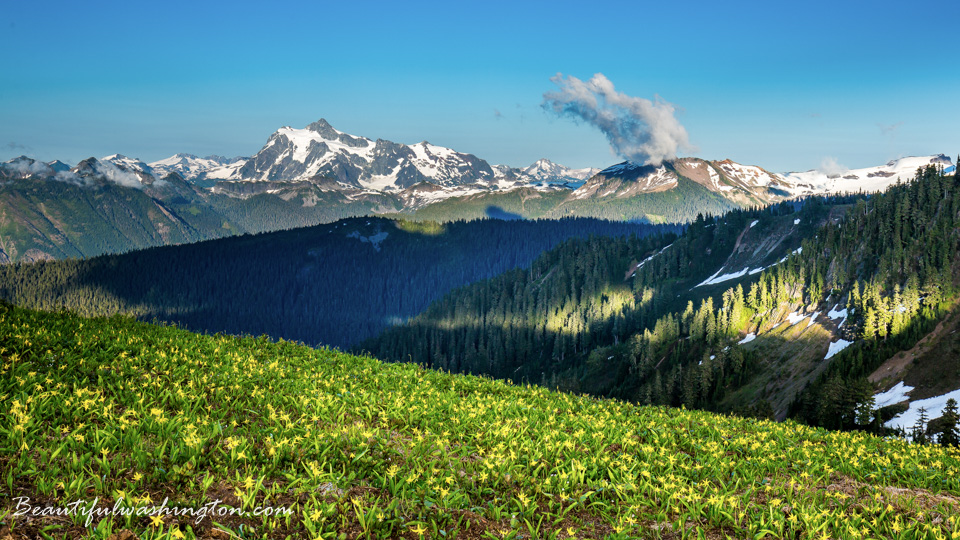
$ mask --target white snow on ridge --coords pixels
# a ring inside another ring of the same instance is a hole
[[[721,177],[720,175],[713,166],[708,164],[707,169],[709,173],[711,183],[721,191],[731,191],[735,189],[735,187],[720,183]]]
[[[794,187],[795,194],[806,193],[815,193],[870,192],[882,191],[899,180],[906,182],[913,178],[917,169],[932,164],[942,164],[946,168],[952,164],[949,158],[943,155],[905,157],[890,161],[885,165],[845,171],[839,174],[831,174],[818,170],[786,173],[783,179]]]
[[[795,325],[806,318],[808,316],[800,314],[796,312],[791,312],[793,313],[788,314],[787,319],[791,326]]]
[[[612,174],[619,173],[633,167],[629,162],[624,162],[608,167],[599,172],[601,174]]]
[[[920,400],[911,401],[909,405],[909,409],[885,423],[885,426],[892,428],[900,427],[909,433],[920,417],[920,409],[923,408],[928,419],[933,419],[942,416],[946,403],[950,398],[960,402],[960,389],[942,395]],[[910,387],[904,387],[906,392],[913,389]]]
[[[738,272],[729,273],[717,276],[722,269],[696,286],[694,288],[706,285],[714,285],[726,281],[739,278],[747,274],[750,268],[745,268]]]
[[[654,258],[658,255],[662,253],[668,248],[672,246],[672,243],[664,247],[654,254],[646,258],[635,266],[632,271],[630,277],[635,277],[636,272],[641,268],[648,262]]]
[[[114,154],[99,159],[99,162],[119,166],[129,171],[139,172],[153,176],[152,168],[141,160],[135,158],[131,158],[118,154]]]
[[[154,170],[155,176],[164,176],[173,172],[177,172],[187,179],[217,170],[217,178],[224,177],[244,164],[247,160],[240,158],[228,163],[224,160],[212,159],[208,157],[198,157],[187,154],[177,154],[170,157],[147,164]]]
[[[346,145],[338,139],[334,140],[324,138],[320,133],[307,129],[298,129],[290,127],[283,127],[278,130],[277,134],[285,136],[294,146],[293,160],[303,163],[309,153],[309,147],[311,143],[326,144],[329,149],[328,155],[340,152],[359,156],[369,160],[375,146],[370,140],[363,137],[353,137],[363,141],[366,145],[361,148],[356,148]],[[327,161],[321,158],[320,163]],[[339,134],[343,133],[333,129]]]
[[[756,334],[752,333],[748,333],[744,338],[739,341],[738,340],[738,344],[745,344],[750,342],[756,339]]]
[[[724,172],[729,177],[736,178],[751,186],[767,186],[774,182],[778,177],[770,174],[759,167],[755,166],[746,166],[728,160],[717,162],[717,164]]]
[[[758,224],[759,222],[759,220],[755,220],[750,224],[750,228],[752,228]]]
[[[360,185],[365,189],[368,190],[381,192],[390,190],[395,188],[395,183],[398,166],[388,175],[376,175],[371,177],[367,180],[359,180]]]
[[[419,172],[430,179],[445,180],[450,179],[451,175],[451,171],[443,165],[449,165],[454,167],[465,163],[458,153],[448,148],[436,146],[424,141],[411,146],[410,144],[409,148],[414,151],[416,157],[412,164],[419,170]]]
[[[214,180],[235,180],[239,179],[239,169],[243,167],[246,163],[246,160],[241,160],[231,164],[211,169],[206,172],[206,178]]]
[[[840,310],[835,309],[840,306],[839,304],[834,306],[834,308],[829,311],[827,315],[829,318],[834,320],[838,319],[842,319],[840,323],[838,324],[838,328],[842,326],[848,316],[847,308]]]
[[[875,407],[879,409],[880,408],[900,403],[909,399],[908,393],[915,388],[904,384],[904,382],[900,381],[892,388],[884,392],[874,395]]]
[[[848,347],[852,342],[840,339],[836,342],[832,342],[829,346],[828,351],[824,359],[828,359]]]
[[[807,326],[808,327],[814,324],[815,320],[819,315],[821,311],[815,311],[810,317],[810,319]]]

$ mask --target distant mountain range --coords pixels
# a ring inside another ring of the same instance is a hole
[[[270,136],[261,150],[251,157],[196,156],[182,153],[151,163],[117,154],[98,159],[89,157],[72,168],[59,160],[46,163],[22,156],[0,164],[0,262],[86,256],[250,232],[277,230],[369,214],[405,214],[417,219],[449,220],[488,217],[552,218],[576,216],[654,222],[686,222],[703,213],[717,214],[736,208],[767,204],[802,195],[855,191],[879,191],[901,178],[910,178],[918,167],[933,163],[952,171],[953,163],[944,155],[903,158],[878,167],[860,170],[779,174],[733,162],[683,158],[667,161],[657,168],[624,162],[604,169],[573,169],[542,159],[524,169],[492,164],[474,155],[422,142],[410,145],[342,133],[322,119],[301,129],[282,127]]]

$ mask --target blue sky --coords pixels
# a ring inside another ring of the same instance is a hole
[[[234,156],[255,154],[273,131],[284,125],[301,127],[320,118],[349,133],[407,143],[426,141],[475,154],[494,163],[524,166],[542,157],[574,167],[606,166],[619,161],[599,130],[543,110],[543,93],[558,89],[549,79],[559,72],[585,80],[601,72],[624,94],[651,99],[656,95],[674,104],[696,150],[686,154],[712,159],[728,158],[781,172],[816,168],[826,157],[852,168],[874,165],[904,155],[960,152],[960,64],[960,1],[899,3],[882,1],[776,2],[412,2],[215,3],[61,2],[7,0],[0,23],[0,160],[23,154],[75,163],[82,158],[119,153],[152,161],[180,152]]]

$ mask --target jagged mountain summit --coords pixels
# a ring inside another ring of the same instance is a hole
[[[271,135],[264,147],[250,158],[200,157],[182,153],[151,163],[117,154],[99,159],[99,167],[91,167],[108,179],[130,180],[123,172],[136,175],[143,186],[174,173],[187,181],[209,187],[218,182],[262,182],[265,190],[276,193],[276,183],[306,182],[353,197],[384,193],[397,199],[403,209],[416,209],[442,200],[506,192],[524,187],[542,191],[564,190],[567,201],[599,200],[620,200],[644,194],[668,192],[691,182],[737,206],[769,203],[792,197],[814,194],[882,190],[900,178],[910,178],[919,166],[941,163],[948,172],[954,166],[947,156],[939,155],[899,158],[884,165],[862,169],[774,173],[757,166],[739,164],[730,160],[711,161],[693,157],[672,159],[656,167],[623,162],[601,170],[594,168],[572,169],[542,158],[524,169],[492,164],[474,155],[423,142],[411,145],[347,134],[321,119],[303,128],[282,127]],[[20,157],[5,164],[6,176],[37,174],[48,178],[63,172],[66,178],[72,178],[63,162],[25,165],[30,158]],[[229,194],[242,191],[245,197],[264,190],[249,186],[240,190],[225,185],[218,191]]]
[[[169,188],[175,184],[181,187],[188,186],[182,177],[176,174],[170,174],[154,168],[138,159],[115,154],[98,159],[93,157],[82,160],[76,166],[72,167],[58,160],[47,163],[23,156],[0,164],[0,179],[12,180],[17,179],[22,180],[31,179],[50,181],[57,181],[84,186],[115,184],[123,187],[139,189],[149,188],[158,189]]]
[[[489,164],[476,156],[433,145],[425,141],[414,145],[405,145],[381,139],[373,140],[348,134],[335,129],[326,121],[322,119],[302,129],[283,127],[275,132],[259,152],[247,160],[207,171],[206,178],[219,180],[285,182],[307,180],[320,177],[331,179],[347,188],[356,188],[377,191],[400,191],[422,182],[447,187],[476,183],[489,185],[497,182],[496,174]]]
[[[177,172],[190,181],[212,180],[226,181],[293,182],[323,179],[332,180],[343,188],[382,192],[400,192],[423,182],[445,188],[453,188],[470,185],[486,189],[507,189],[528,185],[574,187],[600,170],[595,168],[573,169],[542,159],[526,168],[515,168],[503,165],[493,165],[474,155],[431,144],[425,141],[411,145],[353,135],[335,129],[323,118],[301,129],[284,126],[270,136],[263,148],[252,157],[227,159],[217,156],[198,158],[189,154],[180,154],[152,163],[147,166],[160,173]]]

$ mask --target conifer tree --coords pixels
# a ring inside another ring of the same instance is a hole
[[[956,400],[951,398],[947,402],[941,418],[943,429],[940,436],[940,444],[947,446],[960,446],[960,428],[957,427],[960,422],[960,414],[958,414],[958,408]]]
[[[918,444],[925,444],[928,442],[927,437],[927,422],[928,420],[926,408],[921,407],[919,410],[919,416],[912,430],[912,441]]]

